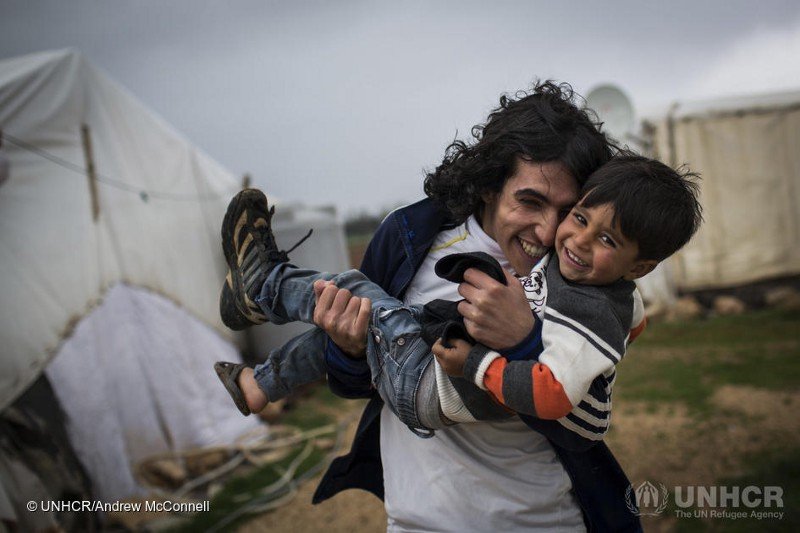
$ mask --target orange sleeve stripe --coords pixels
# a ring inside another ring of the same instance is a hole
[[[629,342],[633,342],[642,332],[645,328],[647,324],[647,317],[645,316],[638,326],[637,326],[630,331],[629,338]]]
[[[562,387],[560,383],[553,375],[551,371],[547,366],[537,362],[532,368],[533,394],[534,403],[537,416],[542,419],[557,419],[565,416],[572,411],[573,407]]]
[[[503,381],[503,373],[507,364],[507,360],[503,357],[497,357],[488,367],[484,375],[483,383],[490,393],[496,400],[502,404],[505,404],[502,391]]]

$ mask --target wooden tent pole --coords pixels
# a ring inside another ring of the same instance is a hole
[[[98,220],[100,211],[98,191],[97,190],[97,179],[93,156],[90,132],[89,128],[87,124],[81,124],[81,134],[85,160],[86,164],[87,176],[89,180],[89,187],[91,199],[93,220],[96,222]]]

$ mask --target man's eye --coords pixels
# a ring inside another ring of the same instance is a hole
[[[537,208],[541,206],[541,204],[538,200],[530,198],[524,198],[519,201],[524,205],[529,207],[533,207]]]

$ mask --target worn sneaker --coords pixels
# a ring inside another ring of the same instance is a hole
[[[241,330],[250,326],[264,323],[268,319],[255,301],[260,292],[264,281],[275,266],[288,261],[288,254],[308,238],[311,231],[288,251],[279,251],[271,227],[271,220],[275,208],[269,208],[266,197],[259,189],[244,189],[231,200],[224,218],[221,231],[223,251],[228,265],[228,270],[220,297],[220,314],[225,325],[234,330]]]

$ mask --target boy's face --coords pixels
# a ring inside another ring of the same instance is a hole
[[[589,208],[578,203],[558,228],[555,241],[555,248],[559,258],[561,275],[570,281],[586,285],[607,285],[623,278],[629,280],[636,279],[648,273],[657,265],[657,260],[638,260],[638,245],[624,237],[617,224],[611,224],[615,213],[611,204],[605,204]]]

